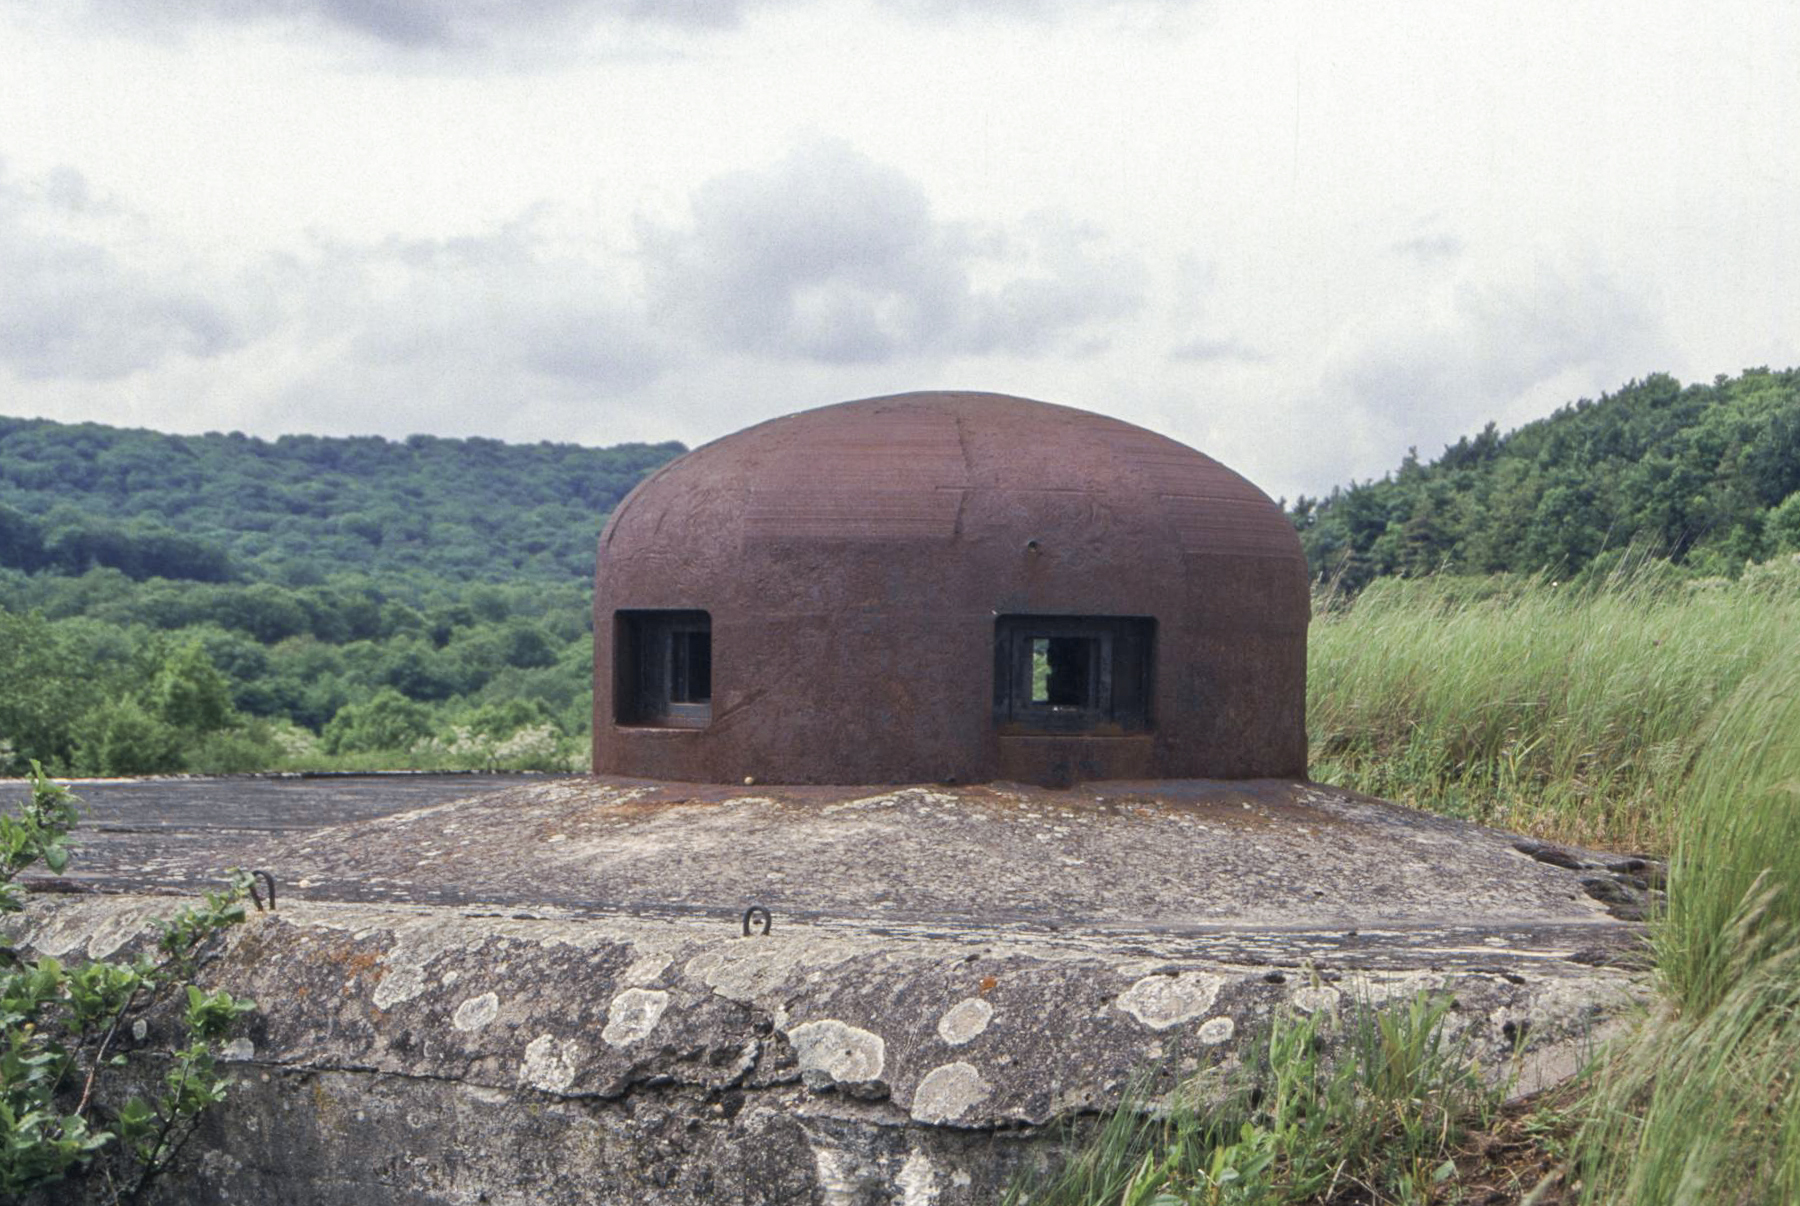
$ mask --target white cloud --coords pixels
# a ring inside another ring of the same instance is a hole
[[[145,5],[134,0],[89,0],[88,14],[118,29],[142,32],[184,28],[206,21],[240,24],[278,23],[298,26],[335,27],[387,44],[406,48],[477,49],[518,37],[543,38],[580,33],[596,23],[612,21],[712,28],[735,26],[747,5],[745,0],[201,0],[188,4]]]
[[[1129,257],[1107,251],[1100,232],[1050,216],[1037,214],[1014,230],[938,220],[920,184],[837,140],[805,142],[768,169],[731,172],[704,184],[693,197],[691,226],[679,229],[647,222],[641,230],[654,312],[683,325],[692,339],[718,349],[845,364],[877,362],[905,356],[995,352],[1024,354],[1090,349],[1101,341],[1098,325],[1127,316],[1141,306],[1143,268]]]
[[[1267,356],[1253,346],[1237,339],[1197,336],[1177,344],[1169,353],[1171,358],[1178,361],[1213,362],[1237,362],[1258,363],[1268,360]]]
[[[589,259],[555,248],[523,222],[486,235],[449,240],[392,240],[371,248],[333,247],[324,253],[348,270],[348,291],[344,272],[333,272],[334,293],[308,298],[321,319],[342,323],[351,336],[349,349],[353,359],[370,365],[416,363],[448,376],[478,365],[597,388],[630,389],[657,374],[661,356],[619,278]]]
[[[579,247],[567,247],[528,217],[498,230],[451,240],[388,239],[373,245],[326,243],[272,268],[269,281],[286,321],[277,341],[290,367],[264,388],[262,410],[282,427],[282,415],[317,415],[328,428],[396,435],[419,431],[493,434],[518,439],[566,425],[599,400],[627,396],[662,373],[669,351],[651,331],[622,271]]]
[[[238,345],[243,338],[238,321],[188,266],[178,263],[142,263],[117,248],[121,235],[130,237],[130,220],[115,203],[96,197],[80,173],[62,167],[38,181],[12,179],[0,166],[0,359],[24,380],[67,377],[96,381],[116,380],[175,356],[213,357]]]
[[[953,359],[1083,357],[1104,348],[1108,324],[1142,306],[1144,268],[1093,228],[1052,214],[1030,214],[1009,224],[939,220],[918,183],[839,142],[811,141],[767,167],[718,175],[692,193],[690,224],[671,226],[640,219],[637,236],[616,245],[585,231],[581,213],[543,205],[499,226],[451,238],[390,237],[366,243],[316,234],[297,249],[263,257],[230,277],[174,262],[155,278],[121,259],[121,221],[81,178],[64,172],[32,189],[0,192],[0,241],[10,288],[0,300],[0,356],[20,378],[60,379],[65,385],[155,371],[167,360],[216,359],[214,388],[194,390],[192,364],[178,373],[184,385],[144,385],[139,396],[179,398],[180,417],[149,422],[404,434],[419,430],[526,438],[583,425],[595,412],[645,406],[632,434],[693,436],[705,423],[689,414],[684,431],[656,433],[651,415],[671,419],[663,377],[680,367],[680,381],[721,380],[698,366],[734,365],[723,379],[745,379],[745,361],[761,361],[797,385],[819,369],[911,385]],[[53,221],[58,205],[91,225],[85,211],[104,214],[84,242]],[[211,405],[237,408],[237,421],[203,418]]]
[[[1523,266],[1464,269],[1435,285],[1352,320],[1337,332],[1326,352],[1322,380],[1327,394],[1380,413],[1403,427],[1420,419],[1514,397],[1547,380],[1593,368],[1612,372],[1616,360],[1631,360],[1658,349],[1656,322],[1637,297],[1597,265],[1539,260]]]
[[[1435,281],[1407,291],[1382,306],[1346,321],[1333,335],[1323,354],[1317,395],[1310,407],[1338,432],[1339,448],[1328,451],[1351,477],[1373,476],[1392,468],[1405,445],[1416,445],[1425,458],[1492,419],[1508,428],[1580,396],[1591,396],[1664,367],[1671,348],[1651,303],[1613,271],[1585,256],[1540,254],[1517,264],[1508,258],[1464,262]]]
[[[1425,454],[1492,419],[1507,427],[1661,368],[1688,380],[1800,358],[1791,265],[1800,259],[1800,142],[1786,135],[1800,104],[1800,9],[1768,0],[1644,4],[1220,5],[1192,0],[731,0],[683,5],[637,0],[192,0],[0,0],[0,278],[0,387],[10,411],[178,428],[473,433],[519,438],[710,438],[767,413],[879,392],[946,386],[1008,390],[1108,411],[1205,448],[1276,491],[1317,490],[1391,469],[1411,443]]]

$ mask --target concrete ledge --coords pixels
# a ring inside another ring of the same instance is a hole
[[[1511,837],[1309,785],[1095,785],[1065,793],[1006,788],[791,791],[779,797],[663,785],[582,782],[534,785],[273,841],[237,852],[283,877],[283,906],[237,929],[204,979],[254,997],[262,1007],[233,1053],[244,1074],[182,1171],[159,1191],[166,1202],[419,1203],[992,1203],[1021,1163],[1049,1159],[1073,1123],[1116,1105],[1134,1074],[1159,1068],[1163,1083],[1231,1065],[1276,1010],[1341,1013],[1443,990],[1456,998],[1449,1024],[1487,1069],[1526,1090],[1567,1075],[1619,1009],[1645,993],[1632,962],[1642,931],[1619,917],[1641,877],[1587,851],[1522,852]],[[40,895],[8,925],[22,952],[100,957],[131,949],[176,902],[163,895]],[[743,937],[739,910],[747,897],[775,911],[770,934]],[[172,1034],[158,1019],[138,1045],[164,1049]],[[1604,878],[1612,904],[1581,885]]]
[[[1153,939],[1076,945],[973,930],[952,936],[906,937],[800,924],[749,939],[702,920],[509,918],[443,909],[300,904],[250,919],[206,979],[256,997],[262,1009],[234,1052],[245,1072],[198,1165],[171,1185],[169,1201],[422,1202],[746,1201],[992,1201],[1021,1160],[1042,1157],[1066,1121],[1114,1106],[1133,1073],[1158,1066],[1177,1076],[1232,1064],[1241,1041],[1280,1008],[1339,1011],[1441,989],[1457,997],[1452,1023],[1490,1070],[1510,1074],[1516,1037],[1524,1035],[1526,1087],[1564,1067],[1636,988],[1627,973],[1547,959],[1526,969],[1305,970],[1214,962]],[[116,897],[36,904],[20,940],[41,954],[103,956],[127,948],[168,899]],[[153,1049],[170,1037],[157,1027],[142,1042]],[[923,1199],[903,1186],[935,1185]]]

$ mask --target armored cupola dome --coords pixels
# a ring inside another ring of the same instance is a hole
[[[768,421],[694,450],[649,477],[620,504],[600,540],[595,581],[595,773],[695,782],[837,784],[1010,780],[1057,786],[1080,780],[1287,777],[1305,774],[1305,640],[1309,606],[1306,566],[1292,524],[1263,492],[1216,461],[1173,440],[1106,416],[1019,398],[981,393],[918,393],[843,403]]]

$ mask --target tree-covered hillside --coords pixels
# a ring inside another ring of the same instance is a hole
[[[213,582],[268,578],[299,584],[348,570],[387,577],[417,573],[459,581],[580,581],[591,573],[596,539],[607,514],[644,473],[683,451],[678,443],[590,448],[567,444],[512,445],[486,439],[285,436],[271,442],[238,434],[191,436],[0,417],[0,567],[77,574],[94,565],[117,568],[135,580],[155,577]]]
[[[1299,498],[1290,509],[1315,574],[1352,588],[1391,574],[1529,572],[1573,574],[1635,546],[1701,573],[1736,575],[1746,563],[1800,548],[1800,371],[1756,369],[1706,385],[1682,385],[1667,375],[1653,375],[1594,401],[1583,400],[1503,436],[1491,424],[1475,438],[1463,438],[1428,465],[1411,454],[1396,472],[1383,480],[1336,489],[1324,499]]]
[[[584,764],[591,690],[590,580],[597,537],[612,509],[643,475],[682,451],[676,443],[603,449],[479,440],[286,437],[270,442],[235,434],[186,437],[104,427],[0,418],[0,775],[21,772],[34,758],[58,773],[226,771],[331,765],[567,768]]]

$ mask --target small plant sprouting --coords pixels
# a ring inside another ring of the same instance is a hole
[[[98,1173],[104,1180],[104,1201],[130,1202],[175,1158],[208,1108],[223,1100],[231,1080],[217,1064],[217,1048],[237,1020],[256,1006],[221,990],[208,993],[191,982],[213,937],[244,918],[250,876],[233,870],[229,887],[159,923],[155,950],[126,961],[99,960],[68,966],[48,955],[27,963],[9,948],[0,947],[0,1196],[11,1198],[83,1173]],[[58,873],[68,865],[67,837],[78,818],[78,801],[66,788],[48,779],[34,761],[30,797],[16,816],[0,814],[0,915],[24,909],[19,873],[36,864]],[[172,998],[183,1005],[177,1018],[183,1045],[172,1052],[158,1092],[114,1104],[113,1083],[130,1058],[118,1048],[121,1032],[142,1033],[148,1016]]]

